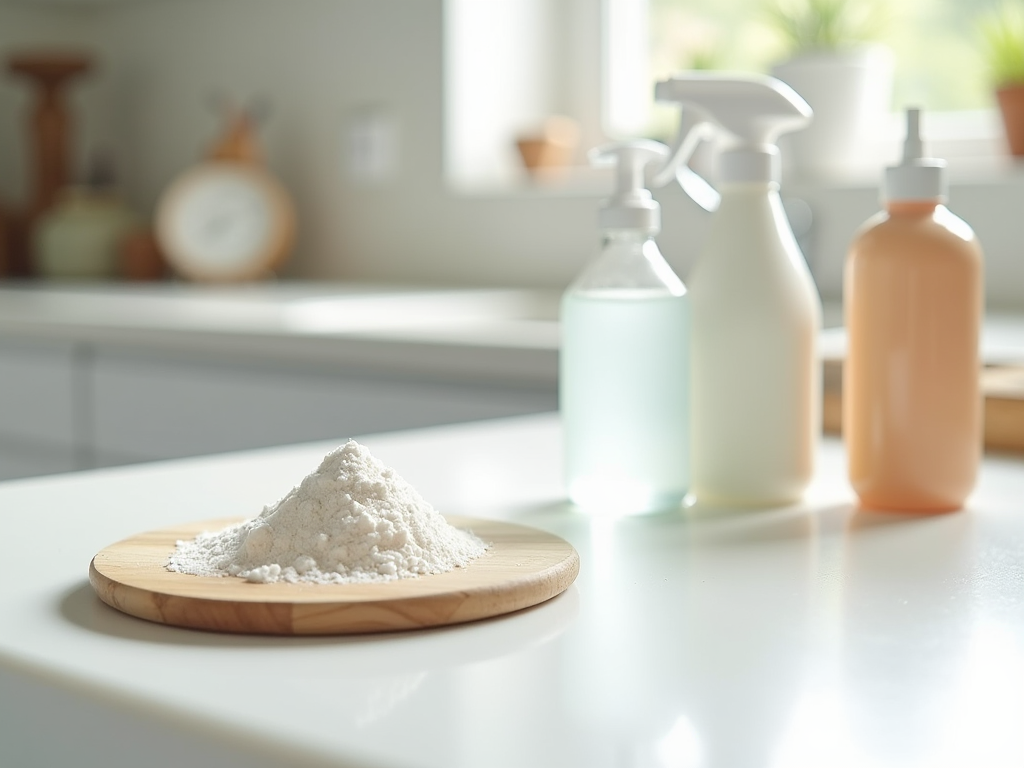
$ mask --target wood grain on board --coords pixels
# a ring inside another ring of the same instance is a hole
[[[201,531],[218,531],[240,520],[218,520],[193,523],[137,535],[103,549],[90,564],[90,582],[101,600],[122,612],[155,622],[182,627],[236,633],[294,635],[359,634],[450,625],[501,615],[535,605],[558,595],[572,584],[579,570],[579,558],[574,548],[560,537],[532,528],[491,520],[449,517],[449,523],[471,531],[491,545],[484,555],[463,568],[440,574],[380,583],[331,585],[278,583],[266,584],[249,583],[236,577],[202,577],[168,571],[165,566],[178,540],[194,538]]]

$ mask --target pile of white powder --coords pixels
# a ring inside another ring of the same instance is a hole
[[[166,567],[171,571],[206,576],[237,576],[252,582],[301,582],[324,583],[376,582],[445,572],[461,567],[483,554],[488,546],[473,534],[454,528],[393,470],[372,456],[366,447],[352,440],[326,456],[320,466],[277,504],[265,508],[259,516],[217,533],[202,533],[193,540],[179,542]]]

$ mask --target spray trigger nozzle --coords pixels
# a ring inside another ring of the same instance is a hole
[[[661,187],[675,180],[692,199],[708,212],[716,211],[720,202],[720,194],[705,179],[690,168],[689,162],[702,141],[713,141],[715,132],[713,124],[704,116],[695,110],[685,110],[681,116],[680,123],[676,138],[663,165],[653,174],[651,186]]]
[[[704,180],[685,167],[699,142],[717,136],[725,140],[719,159],[719,179],[727,183],[759,183],[777,181],[779,174],[777,140],[780,134],[802,128],[810,121],[812,113],[806,102],[789,86],[774,78],[763,76],[688,72],[657,83],[655,90],[656,101],[680,103],[682,110],[679,129],[670,162],[657,174],[656,180],[665,184],[674,176],[687,193],[706,209],[705,199],[717,201],[718,195]]]

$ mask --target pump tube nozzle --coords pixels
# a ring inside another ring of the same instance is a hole
[[[883,198],[889,201],[910,200],[945,200],[947,195],[946,164],[944,160],[925,157],[920,128],[920,108],[908,108],[906,112],[907,124],[907,133],[903,149],[903,157],[900,164],[886,168],[883,187]]]
[[[645,186],[644,173],[646,166],[650,163],[663,160],[669,156],[669,148],[662,143],[646,140],[635,140],[608,144],[593,149],[587,154],[591,164],[596,167],[614,166],[616,170],[615,190],[600,212],[601,227],[605,229],[639,229],[654,233],[660,230],[660,206]]]

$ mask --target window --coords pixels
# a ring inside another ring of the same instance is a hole
[[[963,157],[1002,153],[999,121],[993,111],[994,97],[980,46],[979,20],[996,6],[997,0],[901,0],[895,3],[878,0],[851,0],[848,4],[871,38],[892,51],[894,61],[891,109],[896,113],[911,105],[925,109],[925,130],[935,154]],[[648,82],[652,83],[678,70],[691,68],[767,72],[787,55],[784,42],[768,8],[800,5],[802,0],[646,0],[650,25],[648,36]],[[648,102],[645,122],[649,133],[662,138],[674,128],[676,115]],[[897,114],[885,124],[885,135],[875,139],[892,146],[885,151],[886,161],[893,159],[897,137],[902,133],[902,120]]]
[[[994,7],[992,0],[902,0],[886,3],[879,0],[850,0],[848,6],[861,9],[859,26],[871,37],[890,48],[895,56],[894,104],[898,107],[911,102],[933,111],[967,110],[991,107],[992,102],[976,33],[978,18]],[[772,5],[784,7],[802,4],[798,0],[648,0],[650,25],[649,69],[653,80],[677,70],[691,68],[720,68],[767,72],[773,63],[785,57],[784,43],[768,10]]]
[[[583,127],[576,163],[584,163],[583,151],[612,137],[645,136],[670,140],[678,120],[677,108],[653,103],[653,83],[676,71],[697,67],[767,73],[786,53],[768,11],[768,3],[802,0],[446,0],[446,174],[459,186],[504,186],[524,176],[514,139],[553,114],[570,115]],[[891,103],[894,113],[871,150],[872,170],[895,159],[903,126],[899,113],[906,105],[923,107],[925,135],[932,153],[949,158],[1004,155],[1002,132],[979,48],[978,19],[1000,0],[848,0],[874,26],[878,41],[891,48],[895,64]]]
[[[580,147],[591,147],[603,141],[601,87],[602,41],[600,12],[603,0],[445,0],[445,173],[455,187],[475,189],[506,186],[524,176],[515,145],[516,138],[535,130],[551,115],[568,115],[581,125]],[[577,161],[582,161],[582,152],[577,152]]]

